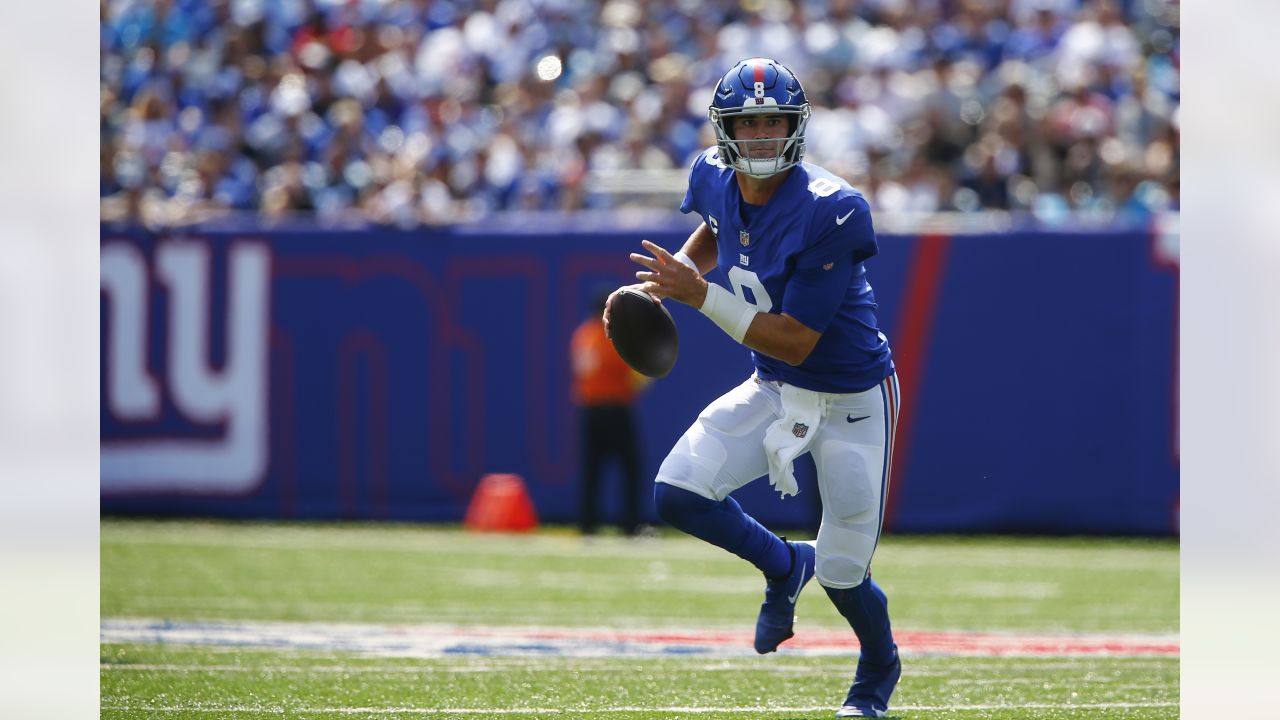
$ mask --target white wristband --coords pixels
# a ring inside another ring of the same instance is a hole
[[[757,313],[756,309],[735,294],[714,283],[708,283],[707,294],[700,311],[709,318],[736,341],[742,343],[748,329]]]
[[[682,251],[679,251],[674,254],[674,258],[695,271],[695,273],[701,274],[695,262],[686,254]]]

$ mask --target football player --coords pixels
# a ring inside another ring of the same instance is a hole
[[[871,579],[871,563],[881,530],[900,393],[888,342],[877,326],[875,299],[863,263],[879,251],[868,202],[844,180],[803,159],[810,106],[798,79],[782,63],[753,57],[738,63],[718,82],[708,114],[718,142],[695,159],[681,211],[697,213],[703,220],[676,254],[644,240],[648,255],[633,252],[631,259],[646,268],[636,273],[642,290],[696,307],[735,340],[751,349],[755,373],[704,409],[667,456],[656,477],[655,504],[661,517],[675,527],[742,557],[766,575],[765,598],[756,621],[755,650],[767,654],[793,635],[794,606],[802,589],[814,577],[856,634],[861,648],[853,683],[836,717],[884,717],[901,671],[883,590]],[[731,492],[765,474],[783,497],[797,492],[791,461],[806,451],[814,458],[824,513],[816,542],[789,542],[764,528],[731,497]],[[713,283],[702,276],[717,267],[722,272]]]

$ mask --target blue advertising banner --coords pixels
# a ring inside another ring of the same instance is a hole
[[[569,338],[598,289],[629,283],[635,268],[626,258],[643,237],[675,250],[693,227],[684,219],[626,230],[583,223],[465,226],[407,231],[255,228],[158,234],[101,229],[101,505],[104,513],[459,522],[482,475],[509,472],[524,478],[543,522],[575,521],[578,477],[577,414],[570,398]],[[1127,231],[881,236],[881,254],[866,264],[879,301],[881,324],[894,349],[904,395],[886,520],[890,531],[1166,534],[1177,533],[1177,259],[1153,233]],[[692,309],[669,302],[681,335],[681,355],[671,375],[650,385],[638,402],[644,470],[649,475],[703,406],[750,374],[749,354]],[[801,495],[781,501],[765,481],[753,483],[735,496],[772,528],[812,528],[819,512],[810,463],[800,463]],[[605,504],[616,509],[616,490],[610,490]]]

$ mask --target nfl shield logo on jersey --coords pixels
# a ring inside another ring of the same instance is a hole
[[[798,438],[804,438],[808,432],[809,426],[798,422],[794,424],[792,431],[793,435]]]
[[[750,238],[749,233],[745,230],[740,230],[739,238],[740,240],[740,244],[745,247],[750,244]]]

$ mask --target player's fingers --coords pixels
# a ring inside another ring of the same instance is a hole
[[[642,240],[642,245],[664,263],[675,259],[674,256],[665,249],[658,245],[648,240]]]
[[[611,316],[612,304],[621,290],[621,289],[612,292],[606,299],[604,308],[602,312],[602,319],[607,335],[609,328]]]
[[[628,256],[632,261],[654,270],[659,270],[662,266],[661,262],[654,258],[644,255],[636,253],[632,253]]]

